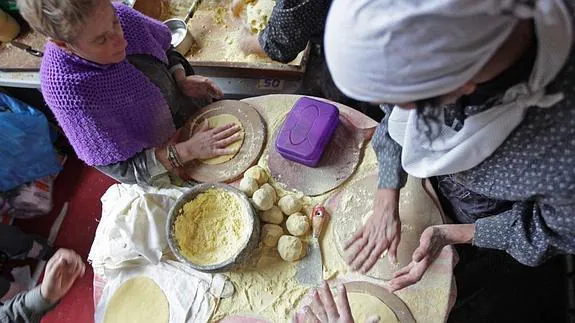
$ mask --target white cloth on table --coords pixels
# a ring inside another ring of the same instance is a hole
[[[168,186],[161,188],[124,184],[115,184],[110,187],[102,197],[102,216],[88,258],[93,267],[96,274],[107,279],[111,272],[126,267],[150,264],[158,264],[164,252],[168,247],[166,232],[166,223],[169,211],[179,197],[187,189],[174,186]]]
[[[196,271],[179,262],[167,260],[155,265],[150,265],[128,268],[119,271],[118,275],[107,283],[95,312],[95,322],[100,323],[104,321],[107,306],[109,301],[120,286],[129,279],[137,277],[144,277],[152,279],[162,290],[168,300],[170,317],[169,322],[176,322],[203,323],[208,322],[222,293],[226,277],[220,274],[213,275]]]

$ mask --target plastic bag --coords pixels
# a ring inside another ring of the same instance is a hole
[[[22,102],[0,92],[0,191],[6,191],[39,178],[56,174],[62,169],[50,139],[48,121],[42,113]]]

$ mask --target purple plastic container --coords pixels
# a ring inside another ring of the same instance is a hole
[[[298,100],[288,115],[279,133],[275,142],[275,147],[279,154],[285,158],[314,168],[319,162],[326,146],[329,142],[335,131],[339,123],[339,111],[334,105],[309,98],[304,97]]]

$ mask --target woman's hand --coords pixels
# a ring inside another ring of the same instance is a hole
[[[202,124],[197,132],[191,136],[188,140],[181,142],[176,145],[176,149],[183,163],[185,163],[195,159],[206,159],[234,153],[236,151],[225,147],[241,139],[241,135],[237,132],[240,130],[240,126],[232,123],[219,127],[210,129],[207,120],[202,123]]]
[[[253,33],[248,29],[245,26],[241,28],[240,43],[240,49],[246,54],[255,54],[263,57],[267,56],[265,52],[262,48],[259,42],[258,35]]]
[[[60,300],[70,289],[78,277],[84,276],[85,270],[85,265],[80,256],[75,251],[64,249],[60,249],[51,257],[46,266],[44,278],[40,288],[42,297],[50,304],[54,304]]]
[[[337,288],[337,294],[335,299],[327,283],[324,281],[321,287],[313,291],[313,297],[311,306],[304,306],[305,318],[305,322],[322,323],[354,323],[345,287],[342,285]],[[380,321],[379,316],[369,317],[366,323],[376,323]]]
[[[431,226],[425,229],[420,238],[420,242],[419,246],[414,252],[411,262],[405,267],[394,273],[393,278],[389,283],[388,291],[393,292],[414,284],[418,282],[429,267],[439,255],[445,246],[452,244],[469,243],[473,238],[475,229],[474,224],[450,224],[444,225]]]
[[[219,99],[223,97],[223,93],[221,89],[212,81],[206,77],[197,75],[190,75],[192,76],[178,77],[177,75],[176,80],[181,92],[185,95],[189,97],[206,100],[211,103],[214,99]]]
[[[388,250],[388,255],[389,259],[392,263],[396,263],[397,248],[400,240],[401,232],[401,225],[398,212],[399,206],[399,191],[394,189],[378,189],[374,201],[374,213],[368,220],[366,224],[355,233],[350,240],[346,242],[344,249],[347,255],[347,263],[353,269],[363,273],[368,272],[379,259],[385,250]]]

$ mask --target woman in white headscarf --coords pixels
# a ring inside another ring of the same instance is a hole
[[[503,250],[520,263],[531,266],[539,265],[555,254],[575,253],[575,78],[575,56],[572,52],[572,3],[561,0],[520,1],[482,0],[403,0],[335,0],[328,18],[325,37],[326,58],[335,83],[346,95],[359,100],[381,103],[387,115],[380,125],[373,140],[379,163],[379,177],[373,215],[347,244],[349,266],[362,272],[368,272],[386,249],[391,261],[395,261],[401,226],[398,214],[399,189],[404,185],[406,174],[434,180],[447,213],[453,217],[455,224],[432,226],[424,231],[410,264],[396,273],[388,286],[393,292],[417,282],[444,247],[449,244],[472,244],[477,247]]]

